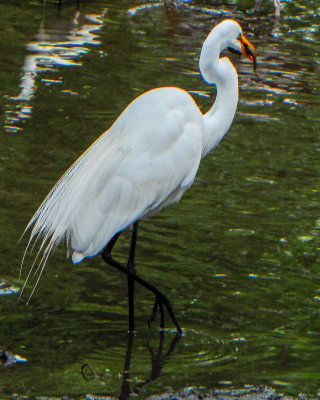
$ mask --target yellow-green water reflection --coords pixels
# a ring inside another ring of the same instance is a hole
[[[320,272],[319,267],[319,40],[318,5],[316,1],[283,1],[280,20],[275,24],[273,2],[264,1],[259,19],[253,9],[253,2],[242,1],[225,4],[209,1],[176,2],[176,7],[165,7],[161,1],[118,1],[86,1],[77,15],[75,2],[65,2],[59,16],[53,2],[0,2],[3,23],[1,33],[1,93],[2,119],[1,162],[3,182],[1,190],[1,288],[13,288],[10,294],[0,295],[1,324],[0,348],[27,358],[27,362],[0,369],[0,397],[9,398],[14,393],[29,396],[83,396],[89,393],[120,395],[127,344],[127,304],[124,278],[108,268],[101,272],[102,262],[99,257],[87,260],[75,267],[65,256],[65,248],[58,249],[51,259],[29,307],[17,303],[18,274],[25,241],[17,247],[17,242],[28,220],[46,194],[63,172],[101,132],[108,128],[130,100],[155,86],[175,85],[199,94],[215,94],[200,78],[197,65],[201,44],[207,33],[218,20],[231,16],[239,21],[259,52],[258,78],[244,61],[234,60],[240,75],[240,101],[236,118],[230,131],[218,148],[204,160],[195,183],[181,203],[142,223],[137,252],[138,271],[165,291],[171,299],[185,333],[168,356],[174,332],[165,332],[160,379],[151,379],[152,362],[158,350],[160,340],[156,320],[150,331],[146,324],[154,299],[137,287],[137,333],[131,348],[130,391],[137,387],[140,397],[191,386],[210,390],[215,388],[268,384],[288,393],[317,393],[319,385]],[[87,362],[102,379],[85,380],[79,371]],[[129,232],[121,238],[117,249],[120,259],[128,252]],[[196,100],[205,111],[211,105],[212,98],[194,93]]]

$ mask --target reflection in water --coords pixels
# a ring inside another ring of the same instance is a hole
[[[20,291],[20,288],[9,282],[2,279],[0,279],[0,296],[3,295],[9,295],[17,293]]]
[[[275,35],[277,30],[279,27],[280,20],[281,0],[274,0],[275,13],[274,16],[274,24],[271,33],[273,35]],[[255,0],[255,5],[254,9],[259,21],[260,21],[260,16],[262,4],[263,0]]]
[[[62,8],[63,1],[62,0],[58,0],[58,10],[61,10]],[[80,6],[80,0],[76,0],[77,8],[78,10]]]
[[[259,22],[256,32],[258,36],[261,29],[260,23],[261,23],[260,17],[263,4],[263,0],[257,0],[249,2],[247,6],[240,5],[236,2],[230,2],[229,9],[209,6],[205,7],[202,3],[199,7],[196,2],[187,2],[184,0],[163,0],[163,4],[160,2],[148,2],[135,4],[128,11],[131,16],[145,13],[152,9],[154,13],[158,9],[163,7],[164,14],[166,18],[170,23],[170,27],[166,29],[166,33],[173,36],[177,34],[192,36],[194,33],[194,28],[207,23],[209,18],[211,23],[212,17],[217,18],[217,22],[224,18],[234,18],[237,11],[246,14],[254,11],[254,23]],[[274,23],[271,31],[271,35],[275,35],[279,27],[280,19],[281,0],[274,0]],[[238,16],[239,20],[243,20],[243,16]],[[186,12],[188,12],[188,19],[185,18]]]
[[[43,71],[54,70],[55,66],[81,66],[81,61],[77,60],[81,55],[88,52],[89,48],[83,45],[98,45],[100,42],[96,33],[103,25],[103,17],[107,11],[105,9],[100,15],[90,14],[81,15],[80,11],[76,10],[73,20],[66,20],[61,18],[55,19],[53,24],[46,24],[43,18],[38,32],[34,41],[26,44],[26,48],[28,53],[25,58],[24,64],[22,68],[22,77],[20,83],[21,92],[15,97],[10,97],[7,106],[5,122],[5,130],[10,131],[18,131],[22,129],[19,125],[20,122],[30,117],[33,105],[30,102],[34,96],[37,86],[37,77]],[[59,84],[63,81],[60,79],[42,79],[41,82],[47,85],[55,84]]]
[[[167,351],[163,354],[164,331],[160,331],[160,338],[158,348],[156,352],[154,350],[148,343],[147,347],[151,357],[151,369],[149,378],[141,382],[131,389],[130,371],[133,345],[134,333],[128,333],[128,338],[126,354],[123,371],[123,378],[119,400],[125,400],[129,398],[132,393],[136,395],[139,394],[142,388],[160,378],[163,367],[174,350],[182,335],[177,334],[172,340]],[[94,368],[88,363],[84,363],[81,368],[81,373],[84,379],[87,381],[97,380],[104,381],[104,375],[95,372]]]
[[[86,80],[77,79],[78,72],[85,67],[59,68],[60,72],[37,72],[36,96],[24,104],[42,105],[43,114],[34,111],[24,128],[24,135],[3,135],[5,155],[2,159],[4,188],[1,192],[1,271],[0,293],[15,285],[20,256],[16,245],[25,223],[21,210],[33,207],[36,195],[39,199],[58,177],[50,169],[65,168],[65,154],[78,148],[73,136],[64,134],[74,128],[82,128],[80,141],[90,143],[98,130],[133,97],[150,87],[165,84],[178,85],[203,95],[198,99],[205,109],[211,100],[204,96],[208,90],[196,74],[198,49],[207,28],[228,12],[257,34],[251,38],[259,51],[258,80],[249,73],[248,65],[236,60],[241,82],[237,124],[215,156],[205,162],[193,189],[178,207],[169,208],[144,225],[139,255],[142,271],[171,293],[185,333],[156,382],[145,386],[141,397],[170,390],[175,393],[185,386],[202,387],[205,392],[221,388],[240,388],[243,384],[277,386],[282,393],[303,393],[314,399],[319,391],[320,350],[319,193],[319,44],[318,1],[300,0],[282,2],[281,21],[276,37],[270,37],[274,21],[273,0],[264,0],[259,21],[253,9],[255,0],[244,0],[236,4],[211,0],[175,1],[180,26],[189,26],[192,34],[178,29],[172,37],[166,30],[174,27],[163,7],[163,1],[145,1],[150,7],[132,12],[130,7],[143,1],[109,2],[108,25],[98,32],[101,42],[97,49],[111,54],[101,60],[93,50],[87,54],[85,69],[89,84],[96,80],[96,89],[85,93],[85,100],[76,111],[76,116],[86,109],[79,120],[71,124],[56,113],[51,116],[55,131],[49,142],[35,143],[34,134],[39,127],[44,132],[47,123],[44,119],[61,100],[60,91],[52,91],[52,104],[45,104],[48,87],[42,84],[44,77],[57,79],[69,70],[73,90],[80,93]],[[108,398],[99,395],[104,389],[119,395],[122,382],[114,371],[122,374],[127,342],[127,302],[124,296],[123,279],[109,269],[102,275],[99,257],[76,269],[63,262],[64,249],[60,250],[32,303],[27,307],[18,307],[15,295],[0,295],[1,326],[0,347],[28,359],[28,363],[21,363],[1,369],[0,392],[6,398],[42,398],[50,393],[50,398]],[[146,328],[143,335],[135,337],[132,351],[130,375],[126,383],[132,396],[136,386],[151,375],[151,357],[144,343],[145,337],[151,338],[156,359],[159,338]],[[39,27],[28,16],[31,2],[20,2],[21,30],[36,33]],[[11,73],[2,62],[3,91],[18,95],[17,83],[6,77]],[[151,299],[142,292],[137,307],[137,317],[142,324]],[[78,371],[84,362],[91,363],[85,369],[88,378],[96,371],[102,374],[103,382],[97,378],[86,381]],[[9,62],[14,66],[16,58],[8,41],[1,40]],[[43,162],[54,143],[56,157],[44,168]],[[9,21],[13,2],[5,2],[3,21]],[[23,102],[6,98],[12,109]],[[102,1],[90,0],[90,7],[99,9]],[[127,250],[126,240],[119,243],[121,253]],[[171,339],[165,335],[164,355]],[[12,46],[19,47],[20,42],[13,37]],[[112,371],[105,374],[105,365]],[[74,98],[76,105],[81,95]]]
[[[281,0],[274,0],[275,14],[276,17],[278,17],[280,16]],[[261,8],[263,0],[255,0],[255,11],[260,13]]]
[[[3,366],[7,366],[20,362],[20,363],[24,363],[28,361],[24,358],[16,354],[13,354],[7,351],[0,350],[0,365]]]

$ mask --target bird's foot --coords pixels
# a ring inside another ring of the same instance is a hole
[[[148,325],[150,329],[150,327],[152,322],[154,321],[158,307],[160,308],[160,313],[161,319],[160,326],[163,331],[164,327],[164,321],[163,302],[161,296],[162,295],[163,295],[159,290],[159,294],[156,295],[154,306],[151,314],[148,320]]]
[[[154,320],[159,306],[160,312],[160,327],[162,331],[164,328],[164,311],[163,306],[165,306],[169,314],[177,329],[179,335],[183,334],[182,333],[182,330],[179,325],[175,317],[173,310],[169,301],[165,295],[164,294],[164,293],[159,290],[157,290],[154,306],[150,317],[148,320],[148,326],[150,327],[151,324]]]

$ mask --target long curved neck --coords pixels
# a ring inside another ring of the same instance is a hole
[[[235,114],[238,101],[238,79],[237,72],[228,57],[218,58],[222,49],[216,48],[213,54],[211,45],[211,52],[206,51],[206,42],[202,50],[200,58],[200,69],[204,80],[210,84],[215,84],[217,88],[217,94],[216,99],[212,107],[203,117],[203,145],[202,158],[212,149],[218,144],[228,130],[233,120]]]

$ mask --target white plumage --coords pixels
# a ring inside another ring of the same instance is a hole
[[[42,237],[39,253],[43,254],[39,264],[41,274],[50,253],[59,242],[66,241],[72,252],[72,261],[77,263],[102,251],[115,234],[125,229],[132,223],[150,215],[168,205],[178,201],[186,190],[193,182],[201,160],[221,139],[228,129],[233,119],[238,101],[238,83],[236,71],[228,58],[219,58],[221,51],[229,47],[255,61],[253,48],[243,35],[239,24],[231,20],[225,20],[212,30],[203,45],[200,58],[200,70],[207,83],[215,83],[217,87],[217,99],[209,112],[203,115],[193,99],[186,91],[173,87],[164,87],[151,90],[143,94],[130,103],[113,125],[94,142],[64,174],[45,199],[27,226],[26,231],[33,225],[28,247],[34,238]]]

